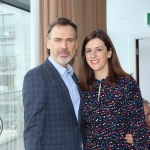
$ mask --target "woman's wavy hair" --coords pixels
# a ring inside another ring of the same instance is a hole
[[[86,60],[85,53],[85,48],[87,43],[91,40],[95,38],[98,38],[104,42],[105,46],[106,46],[108,51],[110,50],[112,51],[112,55],[109,59],[108,57],[108,72],[109,76],[108,81],[111,85],[114,85],[117,79],[117,76],[121,76],[123,77],[127,76],[131,76],[131,75],[125,72],[122,68],[119,61],[115,48],[110,38],[109,37],[103,30],[98,29],[93,31],[88,35],[86,36],[83,42],[82,46],[82,50],[81,55],[82,59],[80,67],[80,71],[79,75],[80,85],[82,90],[89,90],[89,86],[90,88],[94,83],[95,79],[95,75],[93,70],[88,64]]]

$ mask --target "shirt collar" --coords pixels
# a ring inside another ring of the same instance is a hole
[[[62,66],[57,63],[49,56],[48,58],[49,60],[54,66],[61,75],[64,75],[66,73],[70,73],[72,77],[73,73],[73,69],[68,63],[67,68],[62,67]]]

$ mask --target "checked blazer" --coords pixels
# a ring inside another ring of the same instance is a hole
[[[25,150],[82,150],[81,142],[82,144],[81,131],[81,112],[79,107],[79,117],[78,121],[77,121],[72,102],[70,97],[69,92],[63,80],[60,75],[56,69],[47,58],[44,63],[31,70],[27,72],[24,78],[23,88],[23,92],[24,118],[25,123],[24,136],[24,140]],[[72,77],[77,85],[81,97],[80,90],[78,84],[78,79],[74,73]]]

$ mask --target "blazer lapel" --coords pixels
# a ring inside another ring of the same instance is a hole
[[[79,86],[78,79],[74,73],[72,77],[77,86],[80,97],[81,97],[82,94],[81,93],[80,87]]]
[[[59,82],[60,87],[63,91],[64,95],[65,93],[68,98],[65,100],[67,100],[67,104],[68,104],[71,111],[75,119],[77,120],[76,117],[74,109],[70,95],[67,87],[60,75],[56,68],[53,66],[51,62],[47,59],[45,62],[47,66],[51,68],[51,70],[53,73],[53,74],[55,77],[57,81],[58,82]]]
[[[75,82],[77,86],[80,97],[80,101],[78,115],[78,122],[80,125],[81,119],[81,108],[82,94],[79,86],[78,79],[74,73],[72,77]]]

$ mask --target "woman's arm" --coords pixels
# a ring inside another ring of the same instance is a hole
[[[140,89],[135,80],[131,77],[128,82],[127,86],[129,93],[130,96],[129,97],[127,104],[129,118],[130,128],[130,134],[132,134],[134,146],[135,146],[135,149],[141,150],[146,148],[147,143],[148,139],[148,133],[147,131],[145,117],[143,105],[142,98],[141,94]]]

